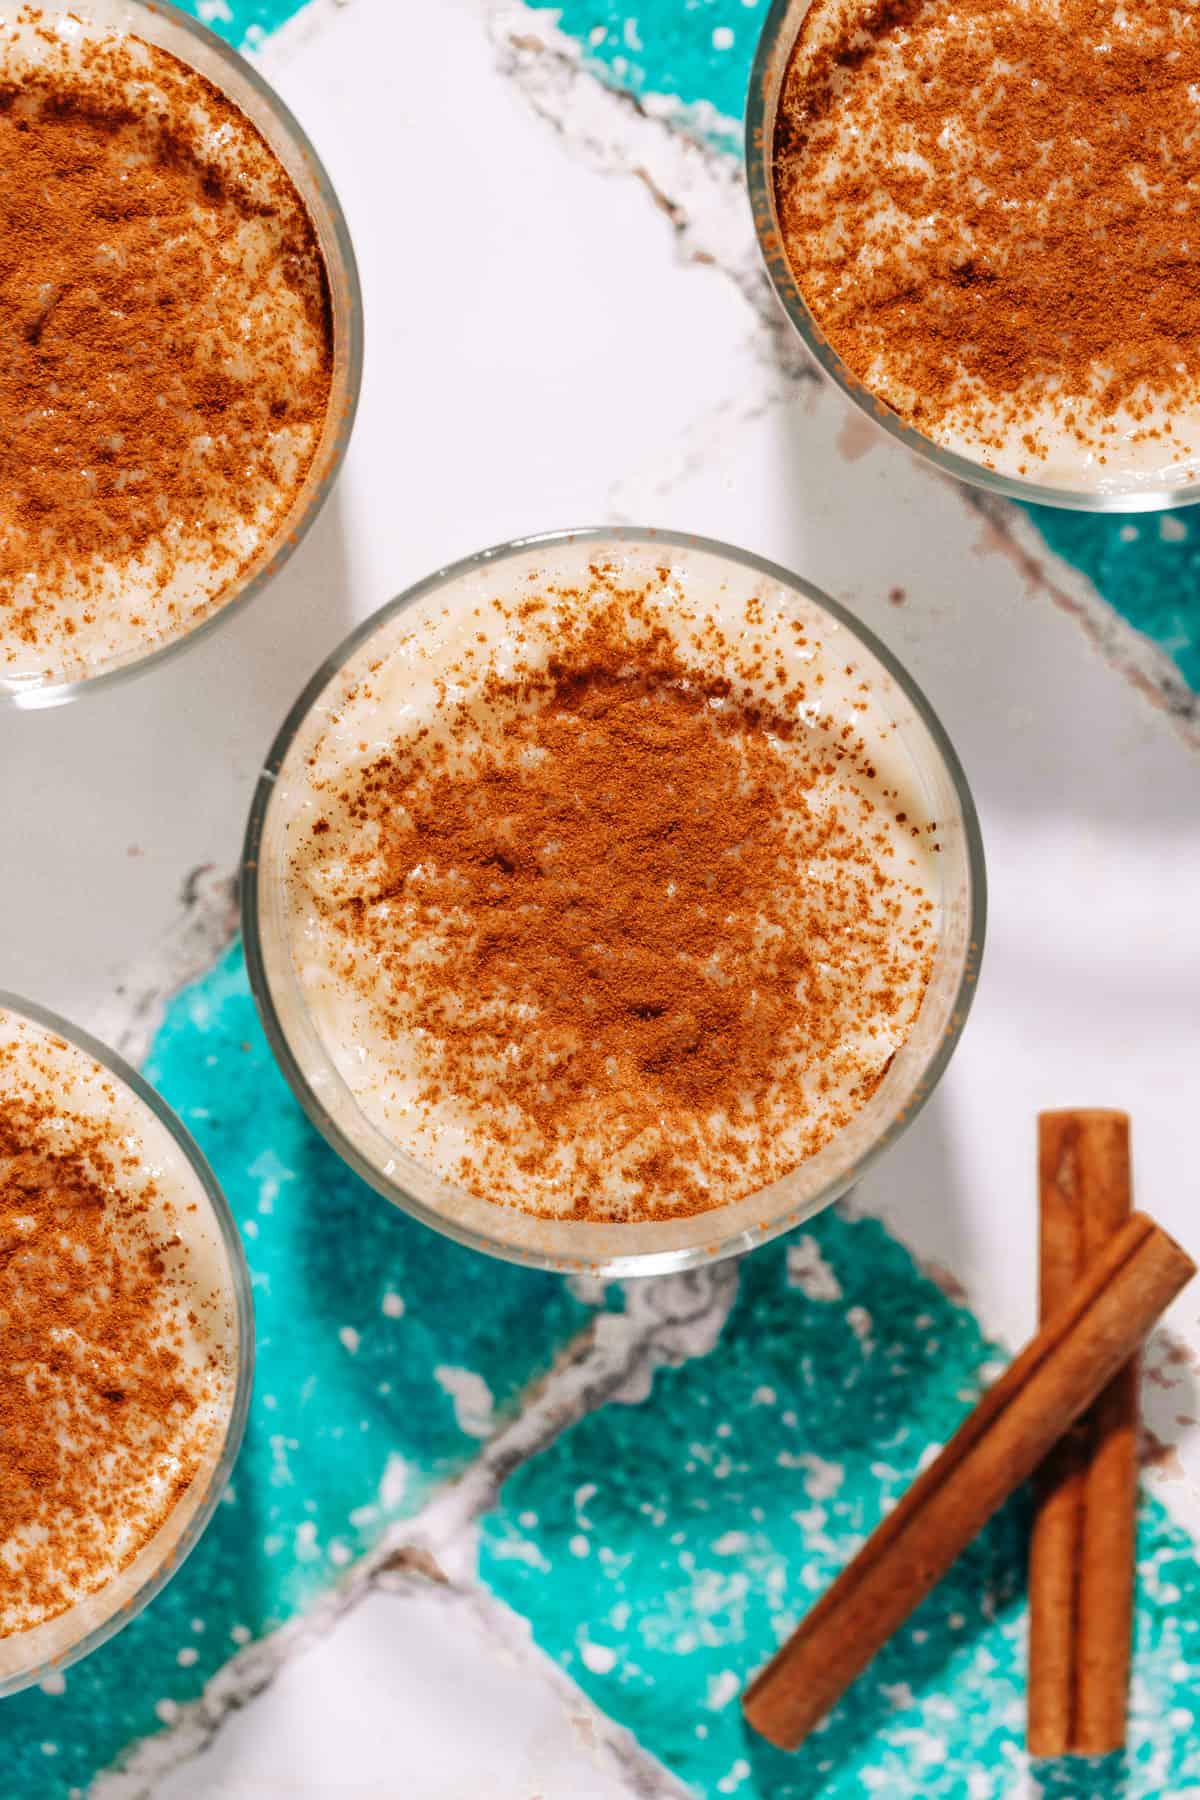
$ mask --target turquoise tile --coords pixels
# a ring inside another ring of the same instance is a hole
[[[176,0],[182,9],[199,18],[216,32],[238,47],[253,48],[302,8],[306,0]]]
[[[650,1399],[635,1407],[611,1406],[581,1422],[509,1480],[482,1537],[483,1580],[532,1622],[535,1638],[589,1694],[700,1794],[778,1800],[857,1800],[868,1794],[940,1800],[996,1800],[1012,1791],[1021,1757],[1025,1702],[1023,1589],[1028,1518],[1024,1495],[1004,1509],[853,1688],[825,1726],[792,1757],[773,1750],[743,1726],[738,1692],[911,1481],[931,1447],[949,1435],[1001,1361],[968,1312],[951,1304],[877,1223],[826,1215],[814,1232],[827,1267],[822,1300],[789,1283],[787,1245],[765,1248],[742,1263],[739,1296],[719,1343],[708,1356],[657,1374]],[[1188,1729],[1200,1687],[1200,1576],[1191,1542],[1155,1504],[1143,1506],[1136,1675],[1128,1765],[1047,1765],[1040,1773],[1055,1800],[1084,1800],[1085,1795],[1175,1796],[1200,1779],[1200,1737]]]
[[[258,1371],[248,1433],[227,1498],[194,1555],[155,1603],[111,1644],[66,1673],[64,1694],[27,1693],[0,1704],[0,1754],[8,1771],[0,1790],[30,1800],[64,1796],[141,1735],[159,1728],[244,1643],[281,1625],[313,1600],[395,1520],[416,1511],[433,1486],[464,1468],[489,1428],[488,1394],[499,1418],[591,1315],[559,1279],[488,1261],[406,1219],[346,1170],[308,1125],[277,1072],[256,1018],[237,946],[212,973],[173,1001],[145,1072],[181,1114],[211,1161],[238,1219],[251,1265],[257,1318]]]
[[[1200,692],[1200,516],[1189,509],[1169,514],[1129,516],[1114,515],[1096,516],[1031,506],[1025,509],[1051,548],[1085,575],[1127,621],[1146,634],[1173,658],[1190,686]]]
[[[752,59],[768,0],[653,0],[636,7],[620,0],[565,0],[556,10],[560,29],[581,43],[598,74],[631,92],[667,95],[686,104],[712,107],[721,118],[740,127]],[[723,140],[731,135],[714,121],[715,134]]]

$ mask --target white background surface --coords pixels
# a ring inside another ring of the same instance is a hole
[[[672,226],[639,180],[606,171],[606,145],[582,159],[500,71],[482,0],[444,0],[421,9],[357,0],[269,50],[265,64],[320,149],[344,201],[363,267],[368,350],[362,413],[342,482],[308,542],[272,590],[214,636],[155,675],[58,711],[0,718],[0,805],[7,832],[0,900],[0,982],[87,1022],[172,923],[189,870],[234,867],[258,763],[299,687],[355,621],[434,566],[519,532],[623,519],[721,536],[789,565],[856,609],[907,663],[942,715],[979,802],[991,876],[991,923],[978,1004],[949,1076],[901,1147],[857,1196],[962,1286],[987,1325],[1015,1345],[1034,1323],[1034,1119],[1038,1108],[1076,1103],[1124,1106],[1134,1114],[1137,1197],[1196,1249],[1200,847],[1197,756],[1152,702],[1110,664],[1044,584],[1031,583],[962,495],[862,428],[831,389],[782,381],[757,314],[723,268],[680,261]],[[384,1597],[359,1607],[164,1795],[370,1794],[595,1800],[632,1789],[572,1756],[570,1731],[508,1676],[493,1674],[474,1741],[455,1741],[436,1671],[492,1666],[461,1620],[420,1618],[416,1641],[397,1628],[398,1604]],[[1187,1371],[1150,1421],[1180,1455],[1162,1497],[1200,1526],[1200,1446]],[[1195,1350],[1200,1343],[1200,1287],[1177,1304],[1172,1324]],[[645,125],[606,95],[599,111],[613,142]]]
[[[627,1800],[638,1793],[597,1742],[590,1706],[569,1701],[482,1628],[467,1604],[437,1589],[408,1595],[372,1593],[329,1635],[287,1666],[270,1688],[226,1725],[210,1751],[155,1785],[156,1800],[280,1800],[291,1795],[383,1800]],[[667,1780],[657,1792],[671,1796],[679,1790]]]

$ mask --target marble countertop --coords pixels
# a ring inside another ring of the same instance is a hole
[[[1113,519],[1037,514],[960,489],[909,458],[816,376],[788,335],[760,275],[736,155],[736,119],[762,0],[570,0],[554,12],[477,0],[398,6],[394,0],[197,0],[196,12],[250,48],[315,140],[345,203],[362,267],[369,337],[362,409],[343,478],[303,550],[249,611],[154,675],[62,710],[0,719],[0,802],[12,844],[0,893],[0,982],[70,1015],[141,1061],[203,1142],[240,1218],[255,1279],[261,1360],[251,1425],[225,1506],[178,1579],[122,1636],[51,1685],[0,1705],[1,1790],[28,1800],[411,1796],[416,1800],[597,1800],[682,1794],[788,1800],[806,1796],[1179,1796],[1200,1791],[1200,1406],[1200,1290],[1183,1295],[1147,1353],[1138,1629],[1129,1757],[1075,1770],[1028,1766],[1022,1749],[1025,1501],[1014,1500],[797,1758],[754,1744],[741,1724],[737,1692],[1035,1322],[1034,1119],[1043,1106],[1117,1105],[1133,1113],[1137,1198],[1195,1249],[1200,1244],[1192,1121],[1200,1053],[1200,613],[1191,515]],[[977,1006],[950,1072],[911,1132],[840,1208],[737,1265],[620,1289],[572,1284],[480,1260],[392,1213],[314,1139],[274,1071],[245,986],[231,890],[252,784],[275,729],[306,678],[356,621],[436,565],[522,532],[601,521],[656,524],[723,537],[794,568],[856,611],[907,663],[951,732],[978,800],[988,855],[992,916]]]

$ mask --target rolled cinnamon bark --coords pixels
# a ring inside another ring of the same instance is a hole
[[[1147,1216],[1136,1213],[1098,1255],[1058,1308],[977,1407],[746,1692],[743,1703],[749,1724],[782,1749],[797,1746],[920,1602],[1008,1495],[1027,1477],[1126,1362],[1167,1305],[1196,1271],[1191,1258]]]
[[[1032,1756],[1102,1755],[1124,1745],[1132,1621],[1137,1470],[1137,1363],[1133,1358],[1115,1377],[1037,1472],[1029,1571],[1030,1631],[1027,1743]],[[1039,1116],[1040,1312],[1044,1321],[1062,1304],[1078,1277],[1130,1215],[1131,1191],[1128,1116],[1117,1111],[1080,1110],[1044,1113]]]

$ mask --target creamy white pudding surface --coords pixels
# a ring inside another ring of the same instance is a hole
[[[939,937],[939,838],[887,700],[857,664],[854,643],[824,611],[792,590],[699,550],[580,542],[527,552],[469,572],[393,616],[350,657],[301,726],[276,783],[268,858],[280,867],[291,966],[307,1015],[338,1075],[385,1142],[472,1194],[549,1217],[628,1222],[696,1213],[757,1191],[816,1152],[866,1103],[915,1022]]]
[[[203,1495],[223,1444],[236,1380],[237,1326],[227,1255],[207,1196],[175,1141],[137,1095],[77,1047],[16,1012],[0,1009],[0,1679],[23,1666],[32,1634],[56,1621],[63,1627],[48,1651],[58,1655],[106,1616],[110,1589],[124,1571],[152,1574],[158,1540],[165,1558]]]
[[[314,226],[291,178],[248,118],[201,75],[161,48],[74,14],[0,2],[0,314],[6,351],[0,362],[0,685],[16,690],[87,676],[129,662],[190,630],[237,591],[286,529],[321,440],[330,392],[332,333],[325,266]]]

